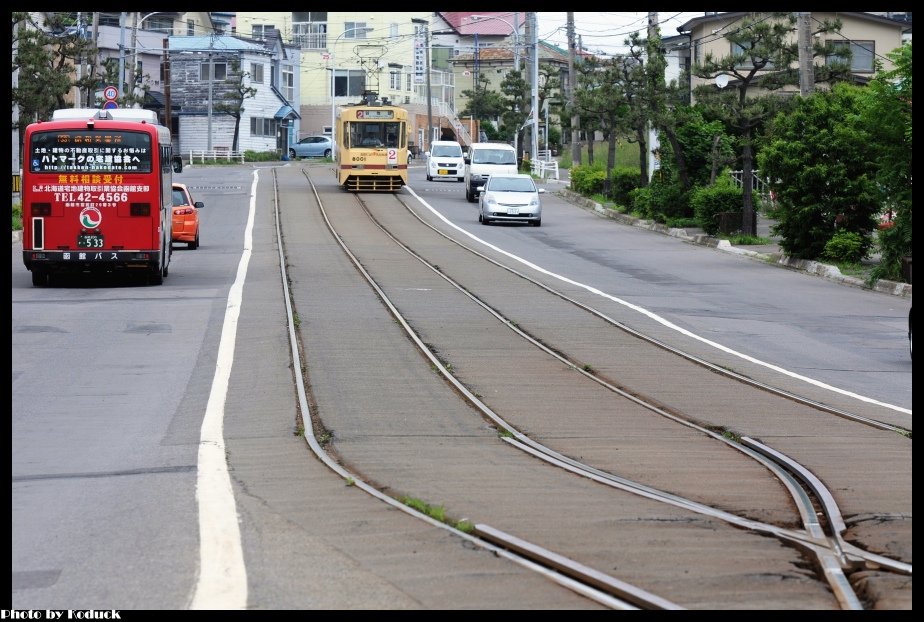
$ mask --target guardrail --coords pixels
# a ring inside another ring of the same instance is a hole
[[[220,160],[232,160],[239,161],[244,164],[245,158],[244,153],[239,151],[233,151],[218,148],[211,150],[190,150],[189,155],[191,164],[195,162],[198,157],[200,163],[204,163],[208,159],[213,161]]]

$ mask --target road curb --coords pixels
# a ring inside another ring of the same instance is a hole
[[[624,214],[605,208],[600,204],[567,189],[561,189],[554,192],[559,196],[570,203],[594,212],[605,218],[629,225],[675,237],[689,243],[716,248],[717,250],[745,256],[777,265],[785,268],[804,272],[846,285],[902,297],[912,297],[912,284],[879,279],[872,287],[862,279],[842,274],[837,267],[813,261],[792,258],[780,253],[763,253],[731,245],[728,241],[703,234],[689,234],[685,229],[671,228],[661,224]]]

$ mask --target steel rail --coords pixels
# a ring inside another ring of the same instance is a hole
[[[811,499],[788,471],[760,453],[665,411],[632,395],[589,373],[528,335],[511,321],[501,315],[401,242],[370,213],[366,205],[358,195],[354,197],[374,224],[400,247],[454,287],[482,307],[523,338],[592,380],[643,406],[676,422],[706,434],[759,461],[779,479],[790,492],[806,528],[806,536],[752,520],[747,528],[772,534],[815,553],[825,577],[843,608],[862,609],[862,605],[843,574],[844,561],[839,549],[830,542],[817,520]],[[457,380],[410,326],[384,292],[343,243],[341,237],[328,221],[332,232],[395,318],[435,368],[473,405],[522,444],[551,459],[558,459],[571,465],[572,472],[596,481],[621,479],[564,456],[524,435],[508,423]],[[688,510],[709,515],[741,526],[745,519],[658,490],[654,496],[663,501],[682,505]],[[648,496],[651,490],[634,483],[624,490]]]

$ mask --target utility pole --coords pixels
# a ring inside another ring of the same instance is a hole
[[[805,98],[814,91],[814,78],[813,51],[811,31],[811,12],[798,12],[798,41],[800,76],[800,95]]]
[[[433,125],[432,102],[431,83],[430,50],[429,23],[424,25],[425,43],[426,86],[427,98],[428,130],[427,151],[431,150],[433,138]]]
[[[99,11],[93,12],[93,22],[92,41],[93,45],[91,53],[92,57],[89,60],[90,67],[89,71],[90,79],[87,88],[87,93],[86,100],[89,108],[96,108],[95,93],[95,81],[96,69],[98,61],[98,46]]]
[[[119,92],[124,95],[125,91],[124,76],[125,54],[125,47],[124,43],[125,33],[125,28],[126,12],[120,12],[120,31],[119,54],[119,73],[118,78],[119,82],[118,87]]]
[[[131,39],[131,47],[132,51],[130,73],[130,82],[126,89],[126,95],[128,88],[131,88],[132,96],[134,100],[136,86],[137,74],[137,53],[136,49],[137,43],[138,17],[139,15],[137,11],[133,13],[133,23]],[[140,107],[137,103],[133,103],[131,107]]]
[[[653,176],[656,161],[660,167],[660,163],[655,157],[655,151],[659,149],[659,145],[657,133],[652,125],[651,117],[649,117],[647,134],[648,134],[647,154],[648,166],[648,179],[650,183]],[[647,45],[648,55],[646,62],[650,63],[653,50],[651,45],[651,41],[658,33],[658,12],[648,12],[648,40]],[[652,113],[657,112],[652,109]]]
[[[576,56],[575,39],[574,12],[567,12],[567,34],[569,54],[568,53],[569,87],[569,92],[568,103],[572,110],[571,123],[571,143],[572,161],[574,165],[581,165],[581,153],[579,141],[579,133],[580,117],[577,113],[575,104],[577,77],[576,76]]]
[[[538,33],[537,15],[534,11],[527,14],[527,26],[529,30],[529,38],[532,52],[531,79],[532,86],[531,109],[531,128],[530,161],[535,162],[538,157],[538,119],[539,115],[538,106],[538,76],[539,56]]]
[[[164,58],[164,85],[165,105],[164,126],[170,131],[172,136],[172,117],[171,94],[171,73],[169,51],[169,37],[163,38]]]

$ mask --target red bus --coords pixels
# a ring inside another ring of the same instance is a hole
[[[28,125],[25,132],[22,184],[23,226],[23,262],[32,274],[33,286],[45,286],[55,274],[133,271],[145,276],[149,284],[160,285],[167,275],[171,256],[172,198],[172,174],[175,169],[169,130],[158,123],[154,111],[135,109],[118,110],[64,109],[55,111],[52,120]]]

